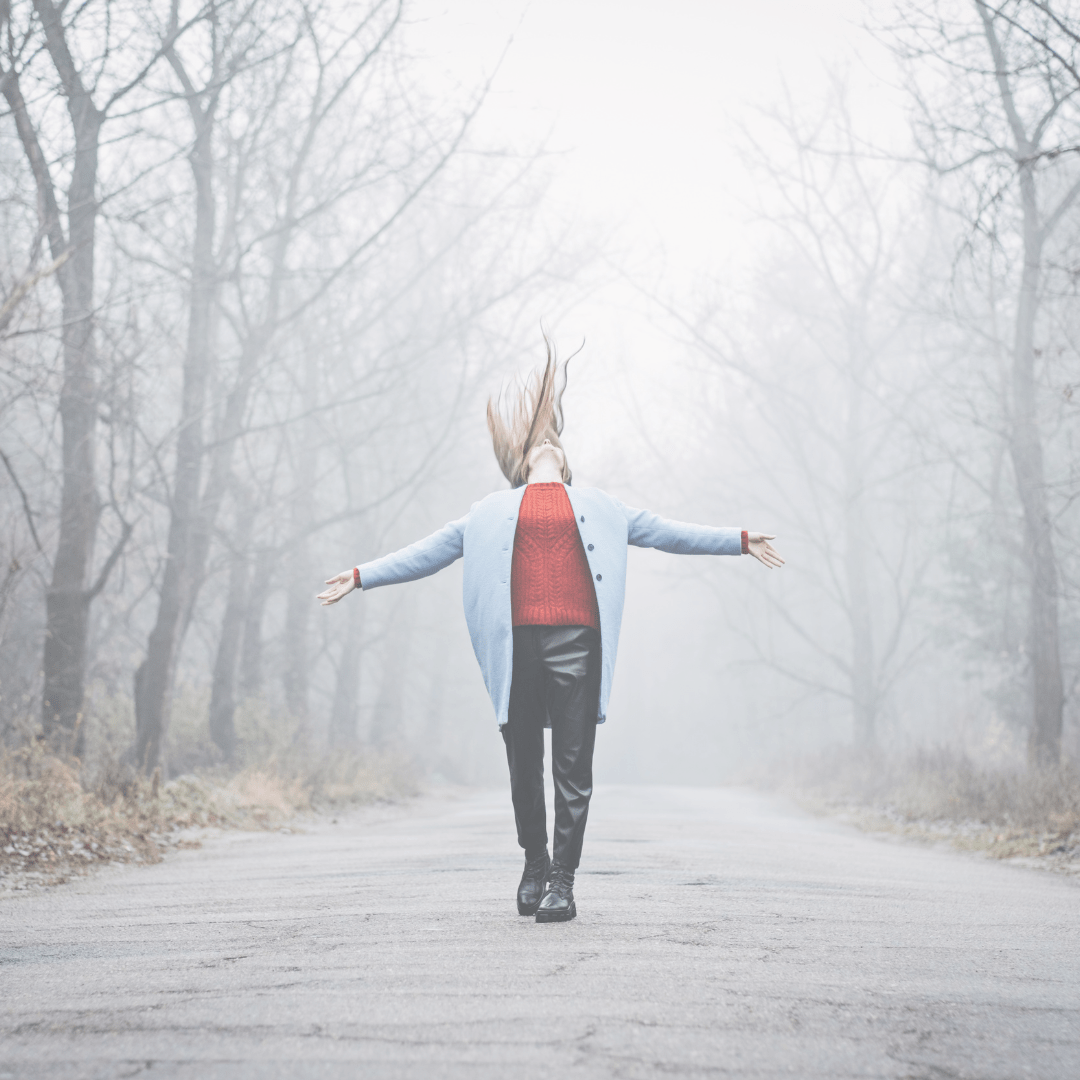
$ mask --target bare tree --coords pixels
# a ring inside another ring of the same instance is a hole
[[[333,748],[351,748],[359,743],[358,725],[359,721],[360,662],[363,638],[363,608],[356,604],[347,613],[345,630],[336,673],[334,695],[332,700],[328,733],[328,744]]]
[[[234,489],[237,519],[228,560],[228,589],[213,672],[209,716],[210,736],[228,763],[233,763],[237,742],[235,724],[237,672],[244,629],[244,621],[252,586],[251,561],[251,543],[254,527],[254,501],[245,493]]]
[[[148,638],[146,657],[135,674],[136,713],[140,723],[134,756],[143,767],[160,764],[162,743],[149,734],[160,727],[170,688],[185,611],[191,608],[192,560],[202,554],[193,550],[200,507],[207,392],[214,368],[213,313],[219,283],[217,213],[216,123],[223,96],[239,69],[259,62],[254,54],[263,37],[263,25],[253,19],[253,4],[221,3],[208,8],[199,23],[204,27],[207,56],[193,57],[194,63],[207,68],[203,86],[196,86],[190,70],[193,62],[182,55],[177,40],[180,21],[180,0],[172,0],[169,21],[163,33],[161,49],[178,81],[191,124],[192,136],[187,158],[193,179],[194,226],[190,264],[189,298],[180,415],[175,435],[175,463],[170,495],[170,519],[166,559],[160,588],[157,618]]]
[[[744,130],[748,164],[759,178],[760,219],[770,243],[757,277],[746,324],[712,303],[691,315],[667,302],[680,336],[709,361],[704,382],[720,385],[717,397],[702,388],[705,440],[727,446],[730,476],[740,459],[753,490],[736,493],[727,479],[720,503],[751,502],[783,536],[798,538],[815,555],[811,565],[786,569],[787,587],[777,594],[771,581],[754,588],[745,632],[758,660],[808,691],[829,694],[850,703],[855,745],[873,748],[887,698],[917,655],[923,641],[912,625],[924,566],[915,542],[919,523],[891,501],[912,461],[905,417],[917,369],[904,354],[904,282],[912,257],[903,170],[872,151],[853,123],[845,77],[833,73],[826,104],[816,116],[796,107],[791,97]]]
[[[1033,765],[1054,765],[1060,757],[1064,699],[1060,630],[1061,579],[1046,463],[1046,435],[1040,407],[1039,330],[1050,248],[1080,196],[1080,175],[1076,155],[1080,125],[1074,57],[1078,31],[1071,14],[1036,0],[1010,0],[997,6],[973,0],[969,3],[903,4],[893,30],[897,51],[907,65],[924,158],[938,175],[957,182],[970,194],[956,208],[968,218],[963,250],[972,259],[987,260],[996,250],[1015,257],[1011,333],[1000,342],[1010,357],[1005,435],[1024,521],[1024,550],[1028,576],[1027,644],[1031,687],[1029,758]]]
[[[67,753],[76,748],[83,701],[89,605],[105,586],[131,532],[127,526],[92,584],[88,584],[100,508],[95,476],[95,434],[98,400],[95,330],[95,241],[100,202],[98,187],[99,150],[102,131],[111,113],[142,82],[161,57],[162,50],[148,50],[132,69],[115,61],[114,41],[80,29],[81,6],[72,12],[50,0],[33,0],[32,8],[20,4],[21,25],[16,26],[13,9],[5,5],[0,19],[5,25],[7,54],[0,81],[36,184],[41,232],[48,242],[62,297],[63,380],[59,402],[62,436],[63,483],[57,548],[46,598],[47,618],[44,650],[43,725],[54,747]],[[57,174],[63,175],[62,163],[50,159],[43,146],[39,122],[33,117],[22,88],[26,67],[33,64],[42,45],[52,64],[69,117],[72,153],[63,214],[60,208]],[[91,43],[99,48],[96,63],[85,67],[75,59]],[[177,24],[171,29],[170,44],[187,28]],[[84,49],[72,47],[76,35]]]

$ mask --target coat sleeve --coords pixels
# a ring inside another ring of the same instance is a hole
[[[669,553],[682,554],[742,555],[742,529],[713,527],[665,519],[649,511],[634,508],[618,503],[626,518],[628,529],[628,543],[634,546],[655,548]]]
[[[359,566],[361,587],[364,591],[381,586],[407,582],[429,576],[450,565],[463,556],[463,538],[470,514],[451,522],[427,537],[395,552]]]

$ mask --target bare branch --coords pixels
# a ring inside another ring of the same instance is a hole
[[[0,449],[0,456],[11,479],[19,493],[28,527],[39,553],[44,555],[45,553],[35,527],[28,497],[18,477],[8,456]]]

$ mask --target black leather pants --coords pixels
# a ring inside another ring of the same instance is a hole
[[[502,728],[510,772],[512,796],[519,844],[530,857],[543,850],[548,842],[544,793],[544,728],[549,722],[552,732],[552,768],[555,792],[553,862],[571,871],[578,867],[592,790],[592,765],[601,678],[601,646],[599,633],[592,628],[576,626],[522,626],[514,628],[513,670],[508,723]]]

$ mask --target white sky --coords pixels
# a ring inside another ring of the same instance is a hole
[[[549,148],[561,151],[554,194],[558,206],[581,222],[620,223],[650,251],[660,247],[684,270],[725,258],[740,262],[742,200],[750,195],[748,179],[731,142],[732,126],[753,122],[754,108],[776,100],[784,83],[811,103],[820,92],[824,64],[850,62],[854,79],[864,88],[855,103],[886,130],[903,122],[888,88],[875,75],[890,68],[883,51],[862,27],[868,5],[862,0],[710,0],[451,0],[420,0],[412,15],[423,23],[414,38],[434,69],[468,84],[493,68],[511,36],[512,40],[481,119],[479,133],[519,137],[523,144],[539,141],[550,131]]]

